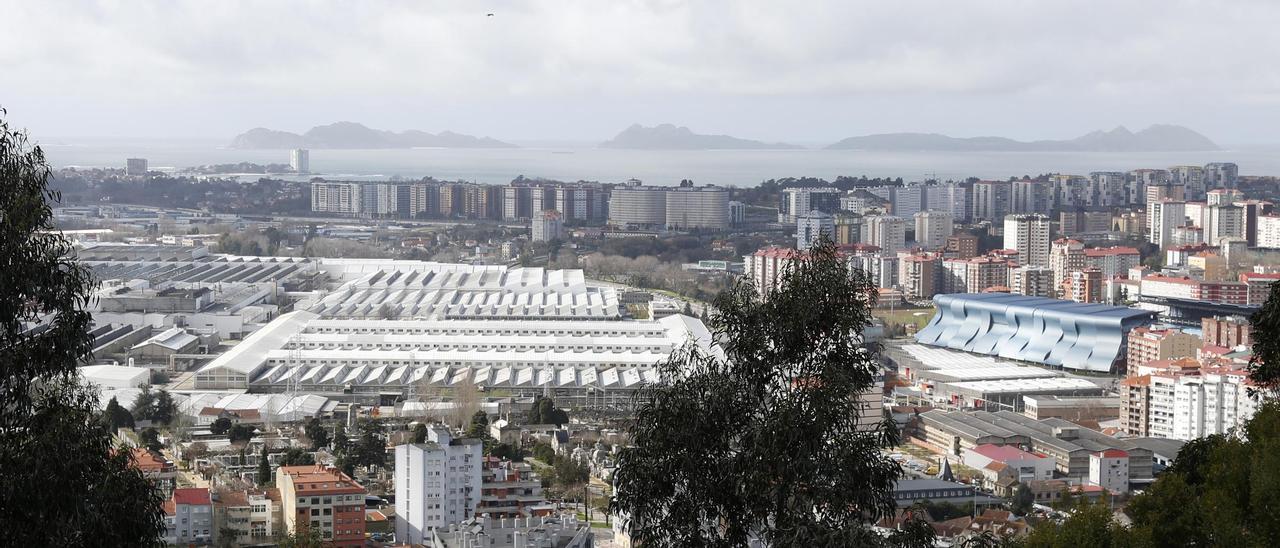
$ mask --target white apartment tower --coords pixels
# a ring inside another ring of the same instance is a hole
[[[1205,209],[1205,218],[1203,234],[1204,242],[1213,245],[1220,245],[1222,238],[1243,238],[1245,225],[1243,212],[1243,208],[1233,205],[1211,205]]]
[[[1029,215],[1009,215],[1004,218],[1004,248],[1017,250],[1022,264],[1034,266],[1049,266],[1050,230],[1050,221],[1045,215],[1031,214]]]
[[[563,238],[563,220],[560,212],[553,210],[549,210],[536,213],[531,223],[531,241],[537,242],[544,241],[549,241]]]
[[[305,149],[292,149],[290,156],[290,164],[291,168],[295,173],[302,174],[310,173],[309,162],[309,150]]]
[[[1186,224],[1185,202],[1167,199],[1150,202],[1147,207],[1148,226],[1150,227],[1149,241],[1162,249],[1173,245],[1171,238],[1173,230]]]
[[[915,238],[920,247],[929,250],[945,247],[947,238],[953,234],[954,218],[951,213],[942,211],[924,211],[915,214],[914,218],[915,224]]]
[[[815,245],[824,233],[829,240],[834,240],[835,234],[835,227],[832,215],[817,210],[813,210],[797,218],[796,250],[806,251]]]
[[[899,217],[886,215],[864,217],[864,222],[866,229],[864,242],[879,247],[882,253],[889,254],[895,254],[905,248],[905,220]]]
[[[397,541],[410,544],[430,543],[432,530],[459,523],[473,517],[481,497],[483,456],[481,440],[465,439],[453,439],[447,428],[438,425],[428,429],[428,439],[426,443],[396,446],[395,461],[396,516],[395,521]]]

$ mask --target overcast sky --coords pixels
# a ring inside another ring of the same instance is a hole
[[[1183,124],[1225,144],[1280,143],[1280,2],[1178,2],[1169,0],[1084,2],[887,1],[581,2],[412,1],[408,2],[7,2],[0,37],[0,101],[13,121],[43,136],[230,137],[255,125],[300,132],[319,124],[348,119],[383,129],[446,130],[512,140],[603,140],[631,124],[677,123],[702,133],[726,133],[748,138],[818,143],[869,133],[913,131],[1060,139],[1122,124],[1136,130],[1154,123]]]

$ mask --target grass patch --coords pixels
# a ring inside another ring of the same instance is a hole
[[[913,308],[909,309],[876,309],[872,311],[872,316],[883,320],[886,324],[915,325],[916,329],[921,329],[931,320],[935,313],[935,308]]]

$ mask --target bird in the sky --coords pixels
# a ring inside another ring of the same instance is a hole
[[[493,17],[494,15],[494,13],[487,13],[487,17]]]

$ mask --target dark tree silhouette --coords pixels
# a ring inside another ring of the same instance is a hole
[[[73,260],[71,242],[53,227],[51,203],[60,197],[48,188],[50,169],[39,147],[30,147],[26,134],[10,128],[0,108],[0,372],[0,511],[0,524],[6,524],[3,544],[18,546],[159,546],[163,529],[163,500],[142,473],[130,464],[130,452],[114,448],[112,436],[98,409],[97,390],[81,384],[74,368],[92,351],[91,317],[84,309],[96,285],[87,269]]]
[[[781,288],[762,300],[747,280],[716,298],[710,323],[720,347],[709,351],[690,344],[659,365],[662,382],[647,386],[638,393],[635,425],[630,429],[635,445],[620,452],[613,509],[621,514],[634,538],[646,546],[743,546],[754,536],[773,546],[850,546],[913,545],[919,541],[899,534],[886,538],[871,530],[871,522],[894,511],[893,486],[904,472],[880,450],[899,441],[895,428],[883,420],[876,429],[859,428],[859,394],[872,386],[879,367],[874,354],[861,346],[861,333],[869,323],[876,290],[863,271],[848,269],[829,241],[824,240],[795,269],[784,274]]]

